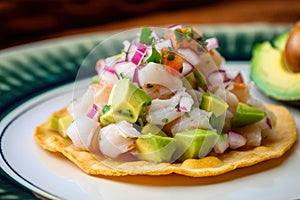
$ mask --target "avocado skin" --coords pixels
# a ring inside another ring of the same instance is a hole
[[[250,79],[255,82],[256,86],[264,93],[268,96],[276,100],[281,101],[296,102],[300,100],[300,73],[293,73],[287,70],[284,63],[283,55],[284,53],[282,48],[284,47],[287,38],[285,32],[285,35],[281,35],[273,41],[275,47],[274,48],[268,40],[262,43],[256,44],[254,48],[252,53],[253,53],[251,61]]]

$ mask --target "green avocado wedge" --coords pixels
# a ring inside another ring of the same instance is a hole
[[[263,111],[259,109],[248,105],[240,102],[237,107],[237,109],[232,119],[232,127],[236,128],[245,126],[259,121],[265,117],[266,115],[267,114]]]
[[[138,152],[138,155],[139,159],[154,162],[170,162],[172,158],[172,156],[176,149],[176,141],[174,138],[161,136],[152,134],[153,133],[149,133],[147,134],[141,135],[136,141],[135,145]]]
[[[136,122],[139,116],[140,116],[147,106],[151,104],[151,98],[145,92],[132,82],[128,79],[125,78],[118,81],[114,86],[109,97],[107,106],[102,111],[103,115],[100,118],[102,125],[106,125],[124,120],[132,123]]]
[[[274,99],[279,101],[283,101],[296,102],[300,100],[300,73],[293,73],[287,70],[287,68],[285,67],[283,55],[284,53],[283,49],[287,39],[286,35],[282,35],[274,40],[274,46],[268,41],[261,43],[257,44],[254,48],[252,54],[250,75],[250,79],[255,82],[256,86],[264,93],[268,96]]]
[[[182,162],[183,161],[187,159],[194,158],[200,158],[206,156],[210,151],[213,147],[217,141],[218,137],[218,133],[212,130],[196,129],[192,129],[194,130],[187,130],[176,133],[174,137],[176,139],[177,149],[176,147],[175,157],[179,157],[178,160]]]

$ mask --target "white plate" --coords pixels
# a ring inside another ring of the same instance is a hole
[[[33,134],[36,126],[46,120],[52,112],[59,109],[68,103],[72,98],[72,89],[73,85],[69,84],[50,91],[40,95],[24,103],[9,114],[1,121],[0,132],[0,145],[1,151],[0,164],[2,169],[12,178],[27,188],[40,195],[52,199],[105,199],[109,200],[122,199],[150,199],[170,199],[174,200],[191,199],[291,199],[300,198],[300,188],[299,184],[300,176],[300,151],[299,142],[285,155],[281,158],[267,161],[251,167],[237,170],[220,176],[205,178],[194,178],[177,175],[160,176],[156,177],[142,176],[116,177],[96,177],[87,175],[69,161],[58,154],[46,152],[38,146],[35,142]],[[224,67],[230,71],[236,71],[238,68],[243,69],[243,76],[248,77],[249,62],[230,62]],[[254,88],[252,94],[256,97],[265,102],[275,103],[264,96]],[[292,107],[288,107],[295,117],[299,131],[300,111]],[[80,85],[83,90],[88,82],[82,81]]]

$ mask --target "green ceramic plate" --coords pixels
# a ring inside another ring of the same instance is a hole
[[[96,45],[110,36],[113,32],[105,33],[97,33],[68,37],[30,44],[12,48],[0,51],[0,94],[1,98],[0,105],[0,121],[9,113],[20,105],[39,94],[70,82],[74,81],[77,71],[86,57]],[[289,24],[243,24],[233,25],[224,24],[211,26],[205,25],[198,25],[206,37],[218,37],[220,45],[219,51],[228,61],[248,61],[251,57],[251,51],[254,44],[260,42],[273,39],[278,35],[290,29],[293,26]],[[3,171],[3,176],[0,177],[0,199],[37,199],[34,195],[16,184],[11,180],[7,178]]]

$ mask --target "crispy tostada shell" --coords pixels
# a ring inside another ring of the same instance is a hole
[[[275,126],[276,134],[273,138],[264,140],[262,146],[260,146],[245,150],[232,150],[220,155],[209,156],[199,159],[190,159],[186,160],[182,163],[153,163],[145,161],[126,161],[128,162],[117,161],[86,151],[78,149],[74,146],[69,138],[64,138],[58,133],[49,128],[49,120],[38,126],[35,131],[35,138],[38,144],[44,149],[51,152],[60,152],[66,157],[74,163],[86,173],[92,175],[118,176],[133,175],[164,175],[173,173],[195,177],[205,177],[218,175],[243,167],[250,166],[263,161],[275,158],[280,157],[293,146],[297,139],[297,131],[295,122],[293,117],[285,107],[267,104],[266,108],[270,110],[276,115],[278,123]],[[62,115],[67,111],[63,108],[62,110],[55,112],[56,115]]]

